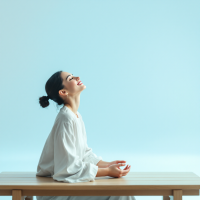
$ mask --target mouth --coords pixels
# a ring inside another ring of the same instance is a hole
[[[77,85],[82,85],[83,84],[80,80]]]

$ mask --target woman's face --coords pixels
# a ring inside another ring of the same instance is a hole
[[[72,96],[79,93],[85,89],[87,87],[81,82],[80,77],[73,76],[73,75],[67,72],[63,72],[62,71],[61,76],[63,80],[64,89],[65,89],[68,95]]]

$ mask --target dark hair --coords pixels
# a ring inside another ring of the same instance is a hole
[[[39,102],[42,107],[44,108],[48,106],[49,104],[49,99],[53,100],[55,102],[59,105],[65,104],[62,98],[59,95],[58,91],[64,88],[64,85],[62,84],[63,80],[61,76],[62,71],[57,71],[59,72],[54,73],[47,81],[45,85],[45,89],[48,96],[43,96],[39,98]]]

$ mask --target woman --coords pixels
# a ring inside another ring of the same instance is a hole
[[[123,170],[119,168],[125,165],[126,161],[120,160],[109,162],[103,161],[101,157],[93,153],[91,148],[87,147],[87,138],[84,123],[78,109],[80,101],[80,94],[86,87],[80,80],[80,78],[74,76],[68,72],[58,71],[51,76],[46,83],[45,88],[47,95],[39,98],[39,103],[43,108],[49,106],[49,98],[59,105],[63,105],[56,117],[53,127],[45,143],[37,168],[37,176],[47,176],[51,177],[55,180],[69,183],[94,181],[95,177],[104,176],[119,177],[127,175],[131,166],[127,165]],[[37,196],[37,200],[93,200],[91,199],[98,200],[120,200],[135,200],[134,196],[61,196]]]

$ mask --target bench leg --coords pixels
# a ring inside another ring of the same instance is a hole
[[[182,190],[173,190],[173,194],[174,200],[182,200]]]
[[[24,200],[24,197],[20,194],[22,194],[21,190],[12,190],[12,200]]]
[[[170,197],[168,196],[163,196],[163,200],[170,200]]]
[[[27,200],[33,200],[33,196],[28,196],[24,199]]]

